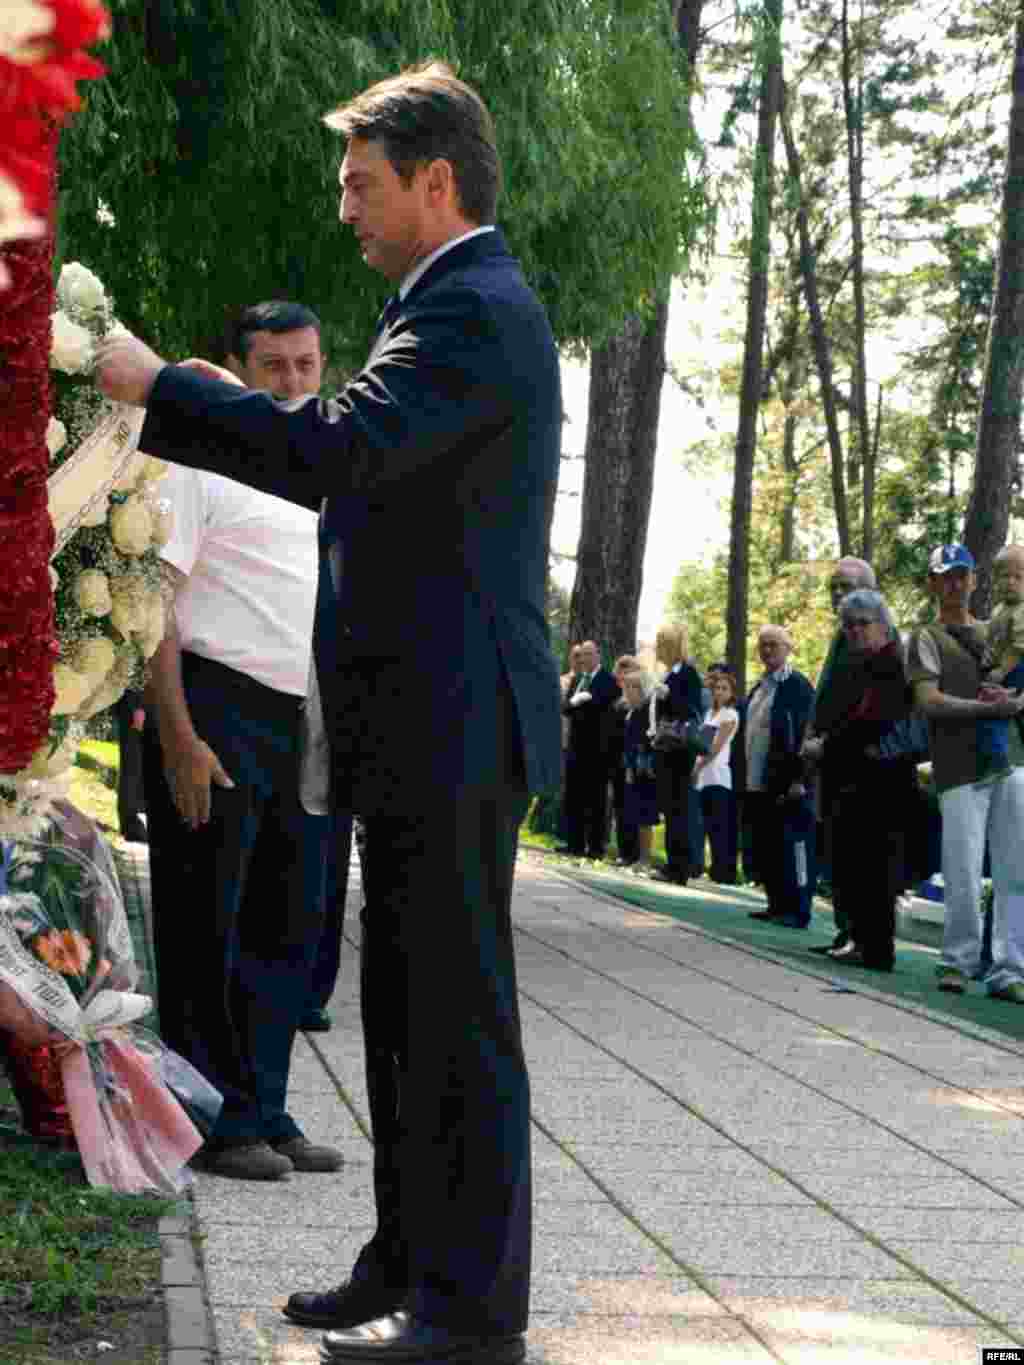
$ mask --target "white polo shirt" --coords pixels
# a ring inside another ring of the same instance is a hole
[[[182,648],[238,671],[278,691],[297,696],[307,695],[318,568],[317,513],[216,474],[170,465],[158,493],[169,500],[173,509],[173,536],[160,552],[161,558],[188,577],[176,599],[176,620]]]

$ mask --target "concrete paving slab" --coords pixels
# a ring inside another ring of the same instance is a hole
[[[841,1318],[879,1319],[886,1321],[937,1326],[978,1326],[977,1316],[929,1285],[896,1278],[853,1279],[848,1277],[795,1276],[791,1277],[729,1276],[711,1275],[707,1277],[709,1286],[733,1312],[759,1324],[790,1322],[807,1313],[837,1315]]]
[[[529,1334],[527,1365],[770,1365],[772,1357],[741,1324],[711,1318],[575,1316],[565,1320],[538,1315]]]

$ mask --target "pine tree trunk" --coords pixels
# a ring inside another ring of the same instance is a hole
[[[782,92],[781,37],[782,0],[764,0],[764,66],[761,79],[750,244],[746,330],[735,456],[730,535],[727,622],[727,657],[736,674],[739,695],[746,691],[746,649],[748,614],[749,546],[757,419],[762,391],[763,353],[770,259],[770,234],[774,180],[775,133]]]
[[[580,540],[570,614],[570,640],[593,639],[608,659],[635,649],[637,619],[652,493],[657,430],[664,365],[668,302],[664,299],[651,322],[634,315],[620,332],[592,353]]]
[[[860,75],[854,80],[853,58],[848,19],[848,0],[844,0],[841,12],[843,97],[847,142],[849,199],[852,245],[852,272],[854,299],[854,371],[851,389],[851,414],[853,422],[850,445],[850,484],[855,487],[859,481],[862,491],[862,530],[860,555],[870,563],[873,556],[875,471],[867,405],[866,336],[863,217],[863,93]]]
[[[1004,545],[1008,530],[1012,487],[1018,466],[1024,370],[1024,236],[1019,228],[1024,218],[1024,10],[1017,16],[1011,105],[996,280],[988,341],[977,438],[974,481],[965,522],[964,539],[978,563],[978,586],[971,604],[974,615],[988,616],[991,600],[991,568],[994,555]]]
[[[818,287],[816,258],[810,233],[807,210],[802,187],[802,163],[793,138],[784,102],[781,121],[789,172],[797,197],[797,220],[800,242],[800,266],[829,445],[832,493],[840,556],[852,555],[852,550],[841,438],[839,430],[830,348],[821,307]]]
[[[609,660],[624,652],[632,652],[637,644],[637,621],[650,510],[665,359],[669,282],[663,281],[663,298],[649,322],[631,316],[616,335],[592,352],[580,535],[570,613],[570,640],[594,639]],[[698,50],[703,0],[669,0],[680,47],[692,72]]]

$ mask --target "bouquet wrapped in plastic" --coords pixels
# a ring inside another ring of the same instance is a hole
[[[138,977],[129,928],[110,850],[91,821],[66,802],[58,802],[48,828],[37,837],[0,841],[0,1040],[29,1129],[33,1088],[61,1087],[69,1121],[89,1182],[120,1191],[178,1193],[188,1182],[187,1162],[204,1140],[176,1095],[203,1121],[213,1124],[222,1097],[183,1059],[166,1049],[136,1023],[153,1007],[149,997],[135,992]]]

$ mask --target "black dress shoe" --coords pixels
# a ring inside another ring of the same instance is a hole
[[[320,1354],[323,1365],[357,1365],[361,1362],[383,1361],[403,1365],[518,1365],[525,1360],[525,1339],[522,1334],[503,1336],[485,1336],[456,1333],[447,1328],[424,1323],[403,1310],[348,1330],[326,1332],[323,1339]]]
[[[839,931],[835,936],[831,943],[827,945],[816,945],[808,949],[809,952],[823,956],[827,955],[831,956],[835,951],[844,947],[850,940],[845,932]]]
[[[406,1296],[406,1290],[382,1285],[371,1280],[350,1280],[327,1292],[298,1292],[291,1295],[283,1311],[288,1318],[301,1325],[324,1329],[337,1328],[350,1328],[385,1316],[399,1309]]]

